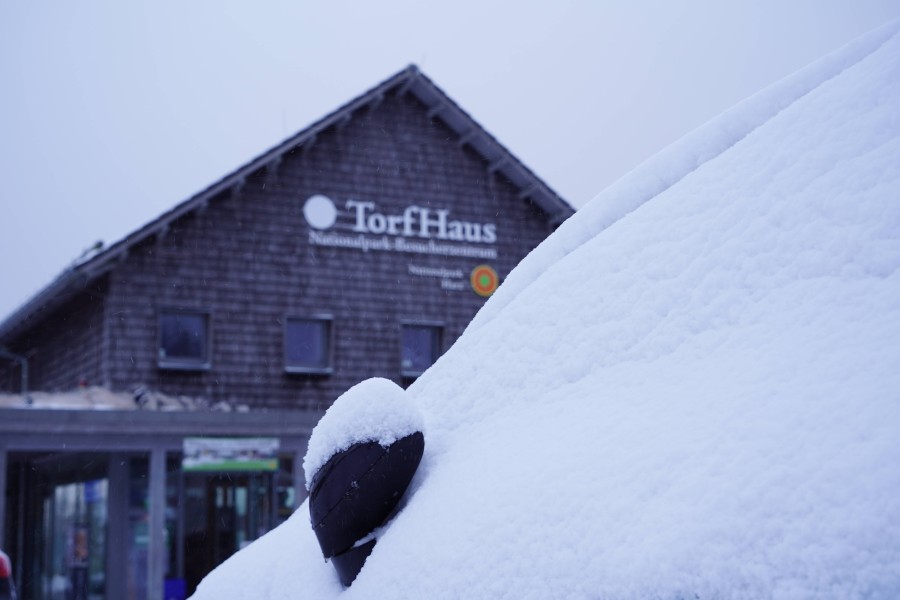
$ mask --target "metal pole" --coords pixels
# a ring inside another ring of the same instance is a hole
[[[278,495],[278,483],[281,476],[280,467],[279,470],[274,471],[269,474],[269,488],[270,498],[269,517],[268,522],[264,525],[267,532],[273,529],[278,523],[278,514],[279,510]]]
[[[185,569],[184,565],[185,561],[185,512],[184,507],[186,502],[185,481],[185,477],[183,469],[179,467],[178,476],[178,507],[177,509],[176,558],[177,567],[176,576],[181,579],[185,579]]]
[[[27,476],[25,465],[29,463],[21,462],[17,468],[18,476],[18,494],[17,503],[18,511],[15,528],[17,554],[19,559],[15,567],[16,571],[16,582],[23,582],[24,565],[26,556],[25,543],[26,501],[34,505],[34,501],[26,495],[27,486],[26,483],[35,481],[34,476]],[[31,564],[36,565],[38,561],[32,557]],[[41,514],[39,510],[35,510],[32,514]],[[32,567],[31,574],[35,574],[35,567]],[[32,492],[35,497],[37,492]],[[46,540],[46,531],[44,534]]]
[[[148,552],[148,600],[161,600],[164,594],[165,534],[165,510],[166,472],[165,449],[157,447],[151,450],[149,474],[149,529]]]
[[[7,547],[5,537],[6,507],[7,468],[8,458],[8,453],[6,448],[0,448],[0,548]],[[21,549],[18,550],[21,556]]]
[[[9,351],[4,349],[0,348],[0,356],[18,362],[20,365],[20,388],[21,386],[20,393],[27,401],[28,391],[28,361],[26,357]]]
[[[123,454],[111,453],[108,457],[108,509],[106,567],[106,598],[125,598],[127,594],[127,560],[134,540],[129,538],[128,504],[129,500],[129,458]]]

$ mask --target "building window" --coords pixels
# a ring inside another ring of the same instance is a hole
[[[292,373],[331,373],[331,344],[332,316],[318,316],[300,318],[290,317],[286,319],[284,336],[285,344],[285,371]]]
[[[438,325],[424,324],[403,324],[401,335],[401,376],[409,378],[418,377],[436,361],[440,354],[441,350],[442,327]]]
[[[163,310],[160,315],[158,362],[160,367],[180,369],[199,369],[208,368],[210,363],[209,340],[209,313],[201,311],[179,310]]]

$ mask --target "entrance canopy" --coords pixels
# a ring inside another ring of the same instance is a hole
[[[279,437],[282,450],[298,450],[304,452],[310,432],[321,417],[321,413],[304,411],[228,412],[202,411],[142,411],[8,410],[0,409],[0,449],[14,450],[63,451],[81,450],[138,451],[156,448],[168,451],[182,451],[184,437],[228,436]]]
[[[22,598],[55,598],[59,593],[95,598],[143,597],[159,599],[168,588],[167,597],[184,597],[192,591],[201,577],[236,550],[281,522],[305,497],[302,463],[310,433],[321,415],[307,412],[256,412],[0,409],[0,546],[11,555]],[[207,466],[200,472],[190,466],[199,447]],[[77,557],[69,556],[73,543],[83,539],[84,552]],[[212,455],[210,449],[220,448],[229,460]]]

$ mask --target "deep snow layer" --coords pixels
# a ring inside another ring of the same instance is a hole
[[[655,158],[581,210],[518,267],[453,348],[406,392],[425,414],[426,453],[405,507],[384,533],[346,598],[900,598],[900,177],[900,36],[895,22],[746,102]],[[196,599],[334,598],[343,592],[331,567],[323,562],[303,505],[287,523],[236,555],[201,583]]]

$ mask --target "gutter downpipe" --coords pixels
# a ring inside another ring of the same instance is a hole
[[[20,391],[27,403],[28,399],[28,359],[24,356],[16,354],[2,348],[0,348],[0,357],[2,357],[19,363],[21,371],[21,376]]]

